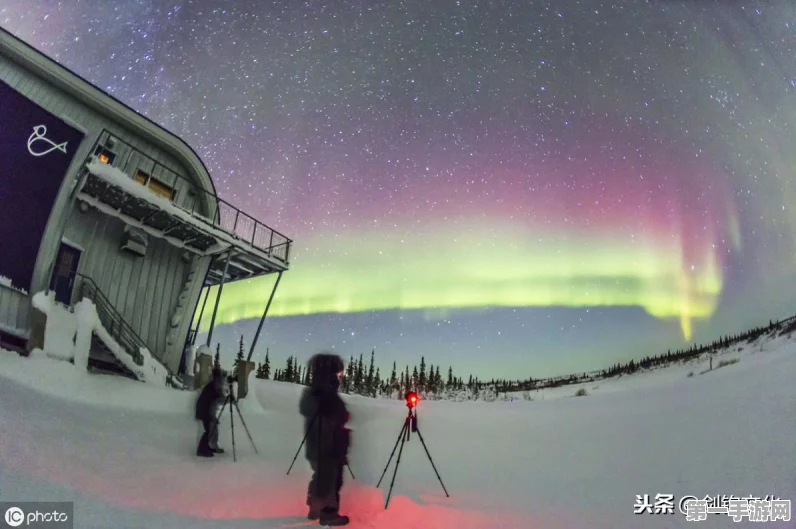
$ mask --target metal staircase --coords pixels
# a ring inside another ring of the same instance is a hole
[[[152,351],[144,341],[123,318],[91,278],[78,273],[76,275],[79,280],[77,284],[79,299],[86,298],[94,303],[101,324],[113,339],[118,343],[137,365],[143,366],[144,359],[139,351],[143,348]],[[92,360],[98,370],[109,371],[132,378],[138,378],[130,372],[100,340],[93,336],[91,349],[94,357]],[[151,358],[159,363],[169,375],[167,384],[177,389],[183,389],[183,385],[177,376],[164,364],[151,353]]]

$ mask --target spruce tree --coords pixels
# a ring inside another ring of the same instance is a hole
[[[213,366],[214,370],[221,370],[220,357],[220,344],[217,344],[217,349],[214,358],[214,362]]]
[[[265,362],[263,366],[263,376],[262,378],[267,380],[270,376],[270,366],[269,353],[269,349],[267,348],[266,356],[265,358]]]
[[[395,363],[394,361],[392,370],[389,381],[389,392],[392,394],[397,388],[398,381],[397,377],[396,368],[396,361]]]
[[[234,362],[233,367],[233,376],[237,381],[238,375],[239,367],[244,360],[244,346],[243,337],[241,334],[239,342],[239,349]]]
[[[346,369],[346,373],[344,383],[344,391],[347,393],[351,393],[355,380],[356,363],[352,355]]]
[[[363,360],[363,356],[361,353],[355,369],[354,392],[357,394],[363,394],[363,388],[365,375],[364,374]]]
[[[371,390],[371,397],[377,397],[382,391],[382,383],[378,366],[377,368],[374,377]]]
[[[375,348],[372,352],[368,371],[365,383],[366,388],[366,392],[368,395],[375,394],[374,375],[374,364]]]
[[[286,368],[284,374],[284,379],[288,382],[292,382],[294,374],[293,371],[293,357],[289,356],[286,363]]]
[[[312,383],[312,377],[313,375],[312,368],[311,364],[308,364],[307,367],[305,374],[305,385],[309,387]]]
[[[415,378],[416,382],[417,390],[421,392],[427,390],[427,384],[428,380],[426,372],[426,366],[425,362],[424,357],[421,357],[420,369],[419,374]]]

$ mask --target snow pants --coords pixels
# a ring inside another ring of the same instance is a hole
[[[204,431],[199,441],[199,444],[197,448],[197,453],[205,454],[209,453],[218,448],[218,440],[220,425],[219,421],[214,419],[202,420]]]
[[[343,483],[343,474],[344,466],[341,461],[334,459],[327,460],[309,460],[313,473],[308,486],[307,497],[307,505],[311,508],[319,511],[325,508],[334,509],[335,513],[339,510],[340,502],[340,493]]]

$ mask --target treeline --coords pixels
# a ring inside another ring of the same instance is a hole
[[[534,390],[558,387],[566,385],[577,384],[632,374],[638,371],[667,366],[676,363],[685,362],[699,357],[704,354],[714,354],[720,350],[725,349],[742,342],[751,343],[758,339],[763,335],[778,331],[780,335],[796,330],[796,317],[792,317],[786,320],[770,320],[769,325],[756,327],[740,334],[723,336],[709,344],[699,345],[695,344],[688,348],[672,351],[656,356],[648,356],[638,360],[631,360],[625,363],[618,363],[604,370],[535,380],[531,378],[521,381],[498,381],[496,387],[500,391],[512,391]]]
[[[423,356],[419,365],[405,365],[399,370],[395,361],[388,376],[375,366],[375,350],[371,351],[369,362],[365,363],[364,355],[350,357],[341,384],[341,393],[378,398],[403,399],[406,392],[415,391],[426,400],[514,400],[513,394],[521,394],[517,398],[530,399],[530,391],[595,381],[632,374],[638,371],[667,366],[673,363],[689,361],[705,354],[712,354],[744,341],[751,343],[766,334],[778,331],[782,335],[796,330],[796,316],[786,320],[769,322],[768,326],[754,328],[740,334],[723,336],[709,344],[697,345],[655,356],[615,364],[606,369],[585,373],[546,378],[518,380],[492,379],[485,381],[468,374],[467,379],[455,375],[451,365],[442,371],[440,365],[427,365]],[[311,370],[294,356],[289,356],[284,367],[271,372],[270,350],[266,351],[265,361],[257,364],[255,375],[257,379],[268,379],[310,386],[312,379]],[[233,366],[233,376],[237,376],[237,367],[244,359],[244,345],[242,336],[239,343],[239,350]],[[215,358],[215,365],[220,367],[218,349]]]
[[[422,357],[419,367],[406,365],[399,372],[395,361],[389,375],[381,373],[380,368],[375,366],[375,350],[372,350],[367,365],[363,354],[357,359],[352,355],[346,364],[346,370],[341,381],[341,392],[348,394],[372,397],[381,397],[402,398],[409,391],[416,391],[425,399],[446,391],[461,391],[466,389],[475,390],[483,388],[484,384],[471,376],[466,383],[461,377],[455,377],[450,365],[443,376],[439,365],[428,365]],[[312,381],[312,372],[307,366],[301,363],[293,356],[288,356],[284,369],[275,369],[272,380],[306,385],[310,385]],[[265,361],[257,366],[255,378],[270,379],[270,356],[267,350]]]

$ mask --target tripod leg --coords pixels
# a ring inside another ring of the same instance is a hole
[[[346,466],[348,469],[352,477],[352,479],[356,479],[350,467],[350,465],[346,464]]]
[[[232,405],[231,404],[229,408],[230,414],[230,420],[231,432],[233,451],[233,462],[236,462],[236,450],[235,446],[234,425],[234,414],[232,409]]]
[[[242,414],[238,406],[237,402],[234,403],[234,404],[237,411],[240,419],[243,425],[249,439],[255,451],[255,453],[259,453],[256,447],[252,437],[246,424]]]
[[[301,448],[305,443],[314,422],[317,416],[317,413],[311,420],[304,437],[301,442],[288,470],[286,475],[290,475],[289,474],[301,450]]]
[[[402,453],[404,445],[409,436],[409,420],[407,419],[405,426],[406,435],[401,437],[401,441],[397,459],[391,483],[389,489],[385,505],[385,509],[387,509],[391,496],[397,473],[398,467],[400,463]]]
[[[420,431],[419,428],[415,430],[422,444],[434,471],[444,491],[445,491],[446,497],[450,497],[438,472],[430,455]]]
[[[398,445],[404,437],[404,432],[408,426],[408,418],[404,423],[397,439],[395,445],[382,474],[377,484],[377,488],[379,487],[382,480],[388,468],[398,446]]]

